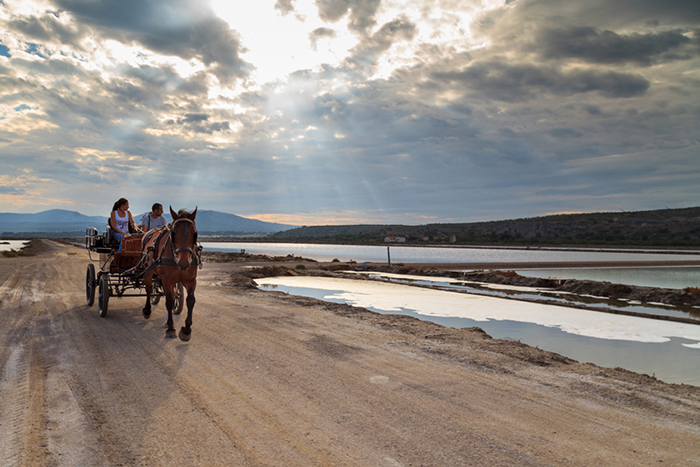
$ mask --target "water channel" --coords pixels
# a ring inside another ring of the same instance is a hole
[[[455,328],[479,326],[494,338],[517,340],[583,362],[590,362],[603,367],[619,367],[656,377],[666,382],[700,385],[700,325],[625,316],[560,306],[566,303],[693,319],[700,321],[700,310],[659,304],[644,304],[516,287],[502,287],[429,277],[391,276],[372,273],[384,283],[364,281],[303,277],[280,277],[257,280],[262,288],[363,307],[379,313],[401,313]],[[504,263],[512,269],[514,263],[522,263],[522,268],[515,268],[520,275],[566,279],[587,279],[632,285],[671,288],[700,287],[700,266],[670,266],[626,268],[593,267],[585,269],[558,268],[532,269],[528,263],[587,263],[700,261],[700,251],[680,251],[580,249],[563,250],[548,248],[428,247],[391,246],[387,252],[387,246],[207,242],[202,245],[208,250],[307,258],[322,261],[388,262],[390,253],[391,263]],[[548,305],[517,300],[544,298],[554,303]]]
[[[656,377],[666,382],[700,385],[700,325],[664,321],[513,300],[490,296],[427,288],[395,283],[383,283],[355,280],[298,276],[258,279],[261,288],[366,308],[379,313],[403,314],[455,328],[478,326],[495,338],[516,340],[584,362],[590,362],[603,367],[619,367]],[[436,278],[418,278],[425,283]]]
[[[686,267],[677,266],[671,267],[570,269],[527,270],[528,263],[600,262],[600,263],[642,261],[666,262],[671,261],[700,261],[700,251],[673,251],[662,253],[652,250],[635,249],[623,253],[618,250],[588,249],[563,250],[546,248],[536,249],[469,247],[432,247],[344,245],[309,244],[305,243],[202,242],[204,249],[211,251],[236,252],[244,251],[251,254],[278,256],[294,255],[319,261],[331,261],[336,258],[340,261],[373,262],[387,262],[387,247],[392,263],[482,263],[503,264],[523,263],[523,269],[515,269],[521,275],[567,279],[588,279],[633,285],[671,288],[700,287],[700,266]]]

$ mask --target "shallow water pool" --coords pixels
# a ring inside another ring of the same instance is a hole
[[[663,321],[505,299],[373,281],[298,276],[256,279],[262,289],[273,290],[366,308],[376,312],[402,314],[456,328],[478,326],[495,338],[516,340],[581,361],[612,368],[619,367],[656,377],[666,382],[700,385],[700,325]]]

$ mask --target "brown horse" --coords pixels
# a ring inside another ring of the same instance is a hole
[[[192,213],[182,210],[176,213],[170,208],[173,221],[164,227],[147,233],[142,240],[142,251],[145,269],[144,278],[147,296],[146,304],[143,310],[143,316],[148,319],[151,313],[151,300],[153,275],[157,274],[160,279],[166,298],[165,302],[167,310],[167,323],[166,337],[172,338],[176,336],[173,321],[173,309],[177,284],[181,283],[187,292],[186,306],[188,311],[185,323],[178,335],[182,341],[189,341],[191,337],[192,314],[195,303],[195,291],[197,280],[197,271],[201,260],[198,253],[197,240],[197,232],[195,222],[197,208]]]

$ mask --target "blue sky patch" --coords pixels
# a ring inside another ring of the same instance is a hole
[[[24,50],[28,53],[39,56],[42,58],[49,58],[49,56],[44,54],[41,49],[39,45],[34,43],[28,43],[26,49]]]
[[[2,44],[0,44],[0,55],[2,56],[11,57],[11,55],[9,53],[9,48],[6,46]]]

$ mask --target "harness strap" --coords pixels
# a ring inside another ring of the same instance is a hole
[[[172,240],[172,225],[179,221],[186,221],[191,223],[195,229],[196,236],[196,227],[194,227],[194,222],[188,219],[179,219],[161,228],[151,231],[146,234],[146,244],[157,231],[158,235],[148,247],[144,250],[142,245],[142,262],[150,252],[154,252],[154,260],[142,274],[148,273],[154,268],[158,266],[167,267],[178,267],[176,260],[177,254],[181,251],[189,251],[191,254],[190,267],[202,265],[201,255],[202,247],[198,246],[195,238],[195,244],[194,248],[184,247],[176,250]],[[168,236],[160,249],[159,255],[155,255],[155,251],[158,243],[162,235],[167,232]],[[163,255],[169,244],[172,257],[164,257]]]
[[[161,261],[162,260],[158,259],[154,261],[143,271],[143,273],[141,274],[145,275],[151,271],[151,270],[160,265]]]

